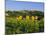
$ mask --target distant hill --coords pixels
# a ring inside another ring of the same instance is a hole
[[[8,13],[9,16],[20,16],[18,15],[24,16],[28,15],[31,16],[44,16],[44,12],[35,10],[34,11],[30,10],[31,11],[27,10],[22,10],[20,11],[7,11],[4,13]]]

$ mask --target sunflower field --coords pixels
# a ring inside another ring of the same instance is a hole
[[[6,19],[6,25],[5,23],[6,29],[5,27],[6,31],[5,30],[6,34],[17,34],[30,33],[35,33],[44,32],[44,18],[43,18],[39,20],[38,21],[38,17],[37,16],[33,17],[35,16],[28,17],[30,16],[26,16],[26,18],[23,18],[23,16],[18,16],[20,17],[6,17],[5,21]]]

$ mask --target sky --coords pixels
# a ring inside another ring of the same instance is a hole
[[[6,2],[6,10],[35,10],[44,11],[44,3],[40,2],[30,2],[18,1],[6,0],[5,4]]]

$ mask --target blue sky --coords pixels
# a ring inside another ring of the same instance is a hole
[[[38,10],[43,11],[44,7],[44,3],[36,2],[29,2],[17,1],[6,0],[6,10]]]

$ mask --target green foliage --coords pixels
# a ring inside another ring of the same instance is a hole
[[[6,27],[5,25],[6,29],[6,33],[9,34],[14,34],[27,33],[32,33],[39,32],[43,32],[44,30],[44,22],[42,18],[40,21],[36,20],[33,22],[31,20],[27,21],[26,20],[16,21],[18,20],[14,17],[10,18],[12,17],[8,18],[10,17],[6,17]]]

